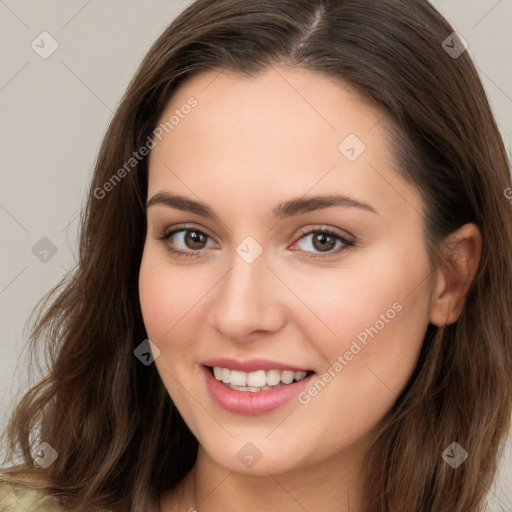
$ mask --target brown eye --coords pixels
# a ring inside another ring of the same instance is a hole
[[[187,230],[184,239],[184,241],[187,247],[193,250],[202,249],[206,243],[207,237],[202,233],[198,231]]]
[[[331,235],[326,234],[322,233],[315,233],[313,236],[312,243],[315,248],[316,249],[322,252],[331,250],[335,247],[336,243],[336,238]]]
[[[306,232],[295,245],[302,251],[306,253],[308,258],[325,258],[337,256],[342,251],[352,248],[355,244],[355,242],[346,238],[340,233],[329,228],[323,228]]]
[[[208,235],[201,231],[196,229],[186,229],[182,228],[169,231],[162,234],[157,240],[164,242],[168,250],[172,253],[178,256],[190,257],[199,255],[207,246],[208,241],[211,239]],[[212,242],[215,247],[215,243],[212,240]]]

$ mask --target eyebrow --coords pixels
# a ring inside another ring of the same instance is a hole
[[[377,211],[370,205],[366,203],[344,195],[320,195],[305,197],[295,198],[280,204],[272,209],[272,217],[277,220],[300,215],[322,209],[336,206],[343,207],[356,207],[373,213],[378,215]],[[204,203],[179,195],[171,194],[167,192],[157,192],[147,203],[147,208],[158,204],[193,213],[206,218],[220,220],[218,216],[210,206]]]

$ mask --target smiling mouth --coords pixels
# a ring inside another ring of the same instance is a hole
[[[256,392],[270,390],[289,385],[300,381],[315,373],[312,371],[304,371],[282,370],[275,369],[267,370],[259,370],[251,372],[247,372],[215,366],[205,366],[208,370],[216,379],[227,387],[231,389],[239,391]]]

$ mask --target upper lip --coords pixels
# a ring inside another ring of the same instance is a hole
[[[311,369],[298,366],[292,364],[264,359],[239,360],[230,358],[215,358],[206,360],[201,363],[206,366],[224,368],[241,371],[248,373],[260,370],[270,370],[274,369],[278,370],[307,371],[312,371]]]

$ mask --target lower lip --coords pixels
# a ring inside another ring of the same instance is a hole
[[[230,412],[248,415],[259,415],[267,413],[277,409],[293,399],[308,386],[315,373],[295,383],[280,386],[276,388],[257,392],[244,391],[240,391],[229,388],[215,378],[207,367],[203,366],[202,369],[205,379],[207,388],[214,401],[221,407]]]

